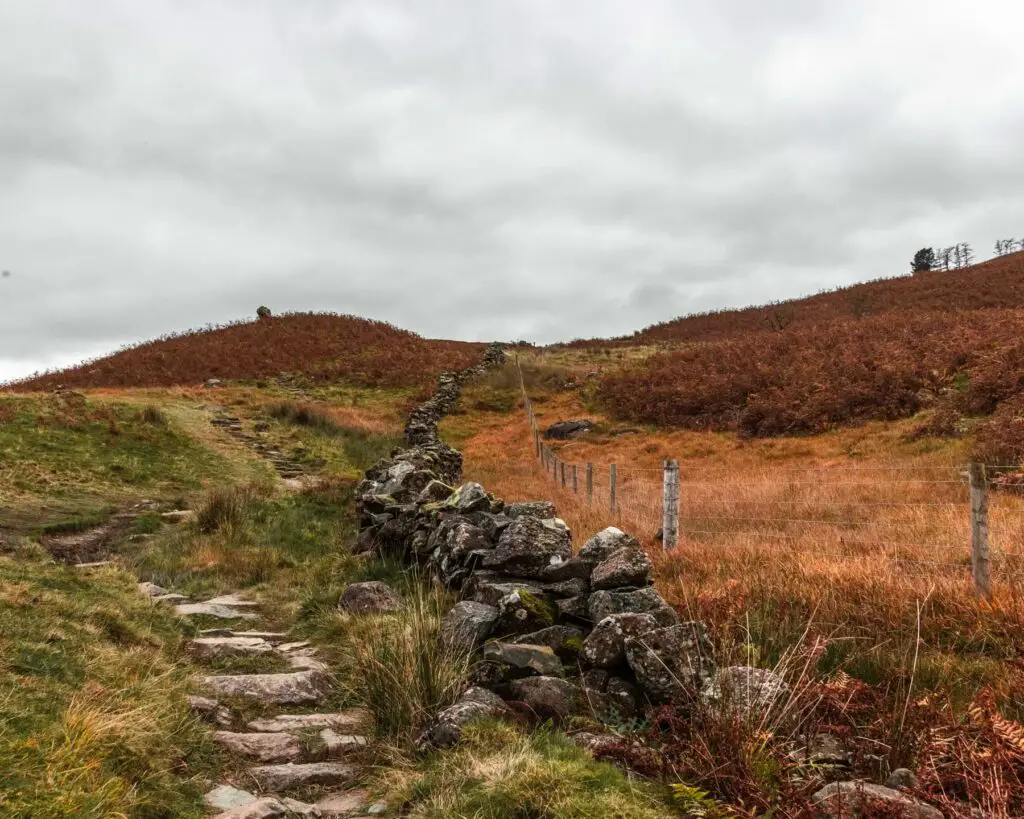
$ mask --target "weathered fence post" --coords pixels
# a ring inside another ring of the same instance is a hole
[[[969,468],[972,538],[972,566],[976,592],[987,600],[991,600],[990,558],[988,535],[988,501],[987,482],[984,464],[972,463]]]
[[[615,513],[617,510],[617,465],[613,463],[610,466],[609,474],[610,484],[609,496],[610,506],[611,513]]]
[[[574,462],[571,469],[572,477],[572,489],[574,494],[578,494],[578,473],[577,466]]]
[[[666,459],[664,463],[663,494],[663,514],[662,537],[663,549],[667,550],[675,548],[677,541],[680,490],[679,481],[679,466],[677,461],[673,459]]]
[[[586,478],[585,476],[586,484],[586,492],[588,505],[593,503],[593,464],[588,462],[586,465]]]
[[[540,435],[538,430],[534,427],[534,433],[536,452],[539,460],[541,456],[541,448]]]
[[[560,464],[560,480],[563,490],[566,486],[566,465],[563,460]]]

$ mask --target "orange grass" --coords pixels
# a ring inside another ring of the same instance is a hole
[[[886,667],[885,673],[906,674],[907,650],[915,642],[918,604],[923,604],[921,635],[926,676],[969,697],[983,684],[994,684],[1005,697],[1024,691],[1018,666],[1024,613],[1020,593],[1024,583],[1024,503],[1018,497],[994,493],[991,504],[994,598],[990,604],[974,595],[970,566],[970,527],[962,443],[907,443],[902,436],[913,424],[876,424],[812,438],[741,441],[734,436],[710,433],[650,431],[562,443],[556,451],[567,464],[577,463],[578,495],[572,492],[571,466],[566,467],[566,488],[538,463],[528,422],[520,407],[517,415],[485,414],[458,418],[467,476],[508,500],[553,499],[579,544],[604,526],[615,525],[637,536],[656,559],[656,583],[666,599],[694,617],[712,622],[723,639],[748,654],[754,644],[770,659],[802,637],[805,627],[833,642],[829,662]],[[661,525],[661,460],[671,454],[681,462],[680,543],[674,551],[664,553],[654,535]],[[560,418],[583,416],[606,422],[599,414],[584,412],[573,395],[563,393],[533,402],[542,428]],[[608,463],[618,463],[618,510],[608,509]],[[594,501],[588,505],[584,491],[584,465],[594,463]]]

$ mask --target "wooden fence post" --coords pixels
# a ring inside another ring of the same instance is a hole
[[[534,427],[534,433],[536,452],[538,459],[542,458],[541,457],[541,448],[540,435],[538,430]]]
[[[679,484],[679,466],[677,460],[667,458],[664,462],[663,489],[663,509],[662,544],[664,550],[674,549],[677,544],[680,489]]]
[[[571,469],[572,477],[572,489],[574,494],[578,494],[578,475],[577,466],[574,462]]]
[[[560,480],[563,490],[566,486],[566,465],[563,460],[560,464]]]
[[[588,505],[593,503],[593,464],[588,462],[586,465],[586,492]]]
[[[988,535],[988,503],[987,482],[984,464],[972,463],[969,468],[972,538],[972,566],[976,592],[987,600],[991,600],[990,558]]]
[[[610,466],[609,474],[610,482],[610,492],[609,496],[610,504],[610,509],[612,513],[616,513],[617,509],[617,465],[613,463]]]

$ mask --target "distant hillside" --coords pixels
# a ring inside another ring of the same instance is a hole
[[[683,318],[648,328],[627,339],[612,340],[611,345],[690,342],[686,347],[666,350],[603,379],[599,393],[613,414],[628,420],[697,429],[732,430],[755,436],[816,432],[868,419],[890,420],[909,416],[929,407],[941,408],[952,431],[957,417],[991,414],[1004,402],[1024,395],[1024,254],[1015,253],[961,271],[929,273],[868,283],[799,300],[762,307]]]
[[[343,379],[362,384],[388,386],[424,383],[443,370],[464,368],[476,362],[483,353],[483,345],[459,342],[429,340],[386,323],[346,315],[298,313],[175,334],[127,348],[112,355],[65,370],[53,372],[9,385],[21,390],[48,390],[60,385],[76,388],[164,386],[198,384],[210,378],[229,380],[264,378],[284,373],[299,373],[315,379]]]
[[[872,281],[803,298],[761,306],[691,315],[653,325],[630,336],[605,341],[595,340],[573,342],[573,346],[591,346],[647,344],[662,342],[710,341],[747,336],[762,331],[776,331],[798,324],[814,324],[835,319],[872,317],[899,311],[925,312],[1024,307],[1024,252],[1010,254],[961,270],[926,273]]]

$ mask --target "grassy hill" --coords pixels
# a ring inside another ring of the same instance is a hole
[[[299,313],[170,335],[134,346],[92,362],[31,378],[9,386],[22,391],[50,390],[59,385],[75,388],[127,388],[199,384],[207,379],[246,380],[272,377],[284,373],[297,373],[315,380],[343,379],[358,384],[389,386],[428,383],[440,371],[468,367],[482,355],[482,345],[450,341],[428,340],[387,323],[352,316],[321,313]]]

